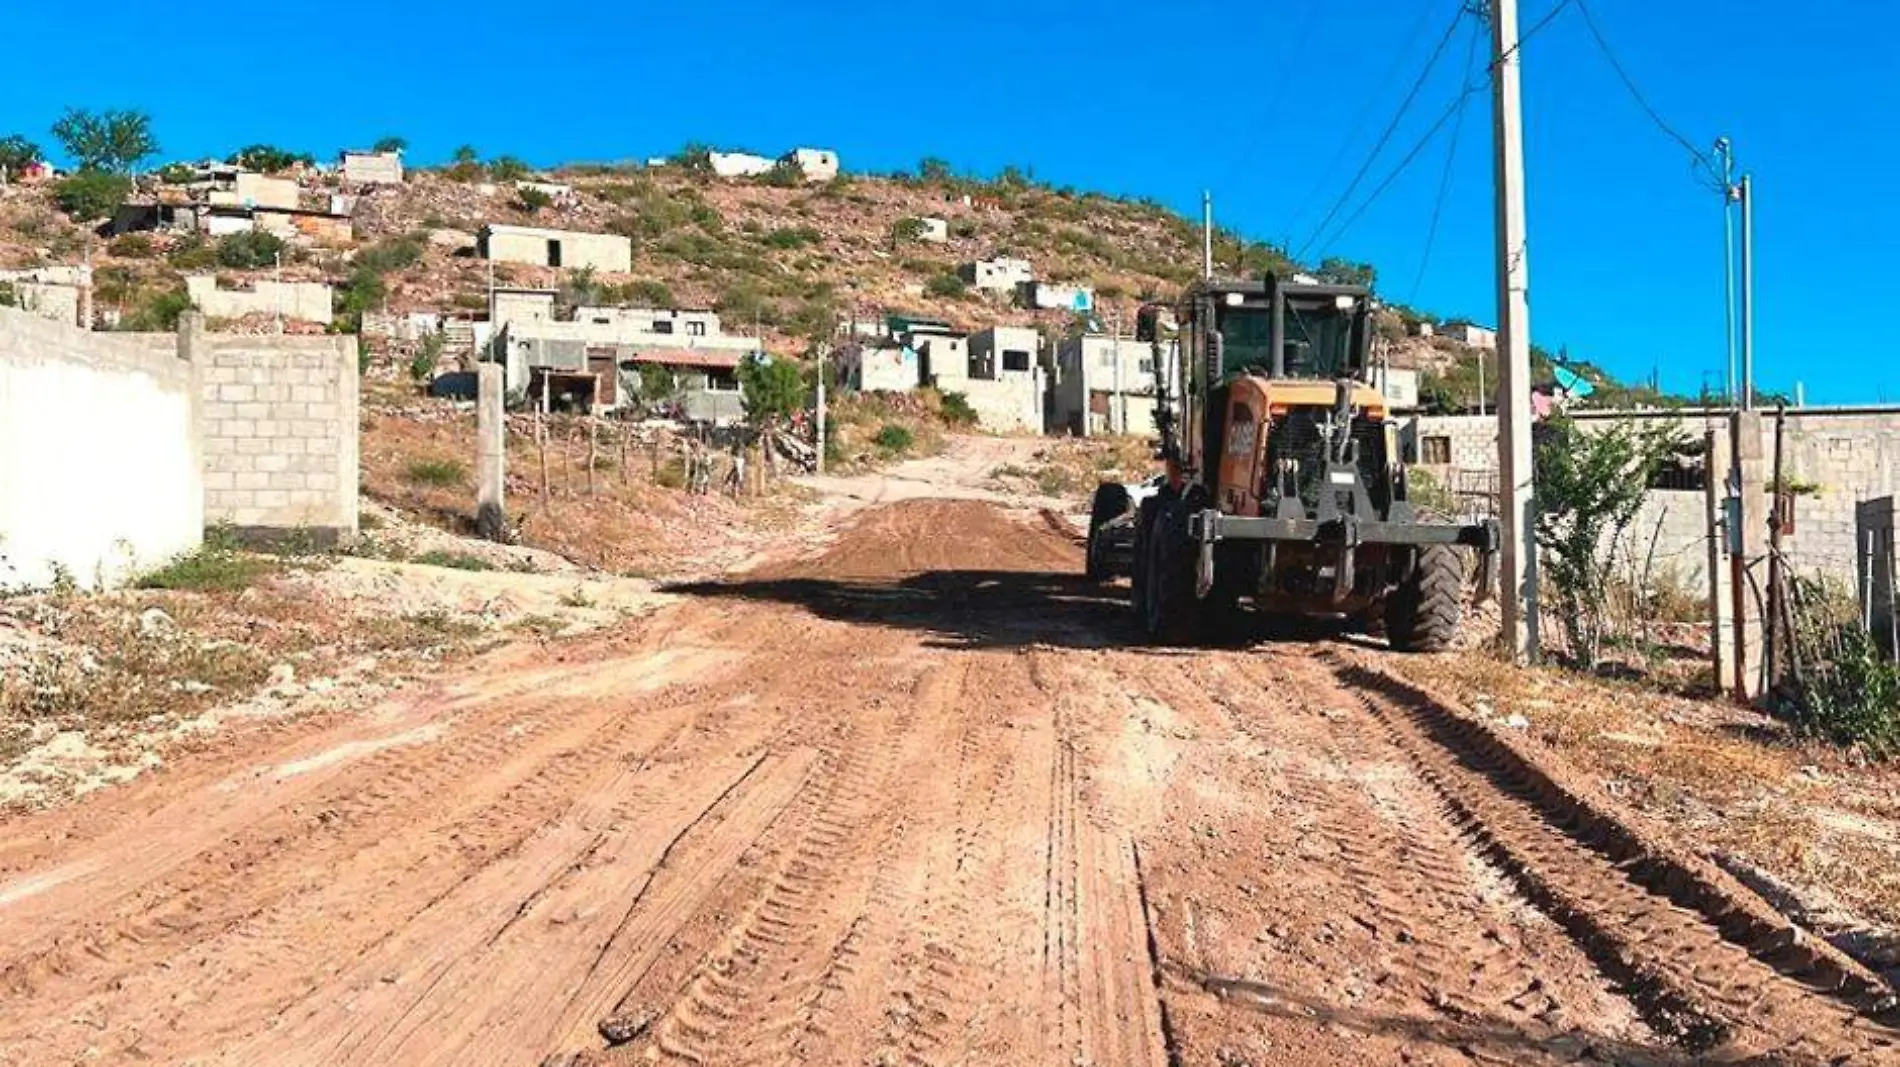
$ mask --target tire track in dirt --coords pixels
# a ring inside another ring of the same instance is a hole
[[[1369,673],[1346,669],[1345,676],[1356,681],[1355,699],[1414,764],[1420,777],[1438,791],[1463,827],[1531,899],[1558,921],[1612,973],[1630,985],[1636,1000],[1662,1026],[1677,1033],[1690,1048],[1813,1063],[1874,1063],[1900,1060],[1900,1031],[1874,1021],[1855,1008],[1789,977],[1729,940],[1704,917],[1632,880],[1629,867],[1618,863],[1541,810],[1531,783],[1508,781],[1508,772],[1445,727],[1447,713],[1379,691]]]

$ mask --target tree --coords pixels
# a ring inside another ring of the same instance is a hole
[[[1369,264],[1357,263],[1335,257],[1323,259],[1316,271],[1322,281],[1332,284],[1361,286],[1370,289],[1376,284],[1376,269]]]
[[[926,284],[926,291],[930,296],[942,298],[960,297],[966,292],[968,285],[962,277],[952,272],[943,272],[931,278]]]
[[[541,189],[532,187],[524,187],[517,190],[519,205],[523,211],[532,215],[551,205],[553,201],[552,195]]]
[[[527,177],[530,172],[529,166],[523,161],[516,157],[505,155],[496,158],[489,165],[489,173],[494,180],[504,182],[517,181]]]
[[[286,247],[285,242],[273,234],[263,231],[252,231],[226,235],[220,240],[217,249],[217,261],[221,266],[233,269],[257,269],[274,265]]]
[[[270,173],[286,170],[299,161],[300,157],[286,150],[267,144],[253,144],[240,149],[231,157],[230,162],[247,170]]]
[[[23,136],[15,134],[0,140],[0,171],[10,178],[16,177],[27,168],[40,161],[43,157],[40,147]]]
[[[476,149],[471,145],[464,144],[456,149],[452,156],[452,162],[446,173],[452,180],[465,182],[474,180],[480,175],[481,169]]]
[[[393,136],[386,136],[376,141],[372,147],[372,151],[380,153],[400,153],[406,151],[408,144],[404,138]]]
[[[140,161],[158,152],[161,148],[150,130],[150,118],[142,112],[130,110],[108,110],[97,113],[75,108],[68,110],[51,128],[79,169],[123,174],[129,171]]]
[[[803,166],[794,157],[778,160],[761,180],[767,185],[783,188],[792,188],[801,185],[806,181]]]
[[[920,180],[939,183],[951,181],[953,175],[949,163],[937,157],[924,157],[917,166],[917,175]]]
[[[673,158],[672,163],[692,175],[703,177],[713,174],[710,147],[697,142],[688,142]]]
[[[60,209],[76,222],[90,222],[111,217],[132,192],[132,180],[126,175],[95,170],[83,170],[57,182],[54,187],[54,198]]]
[[[748,421],[757,426],[773,418],[786,418],[804,408],[805,388],[802,374],[794,361],[773,357],[764,353],[754,353],[741,362],[738,373],[742,389],[742,400]]]
[[[1661,463],[1685,446],[1678,427],[1672,423],[1654,424],[1614,421],[1585,433],[1572,420],[1559,416],[1540,425],[1534,441],[1536,540],[1573,656],[1582,668],[1594,668],[1599,663],[1605,634],[1610,576],[1625,536]]]

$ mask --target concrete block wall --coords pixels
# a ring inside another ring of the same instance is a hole
[[[209,316],[219,318],[236,318],[252,314],[271,315],[329,325],[333,318],[332,286],[317,282],[279,282],[260,279],[251,290],[220,289],[214,275],[195,275],[186,278],[187,292],[195,306]]]
[[[45,587],[62,574],[84,587],[115,585],[200,545],[204,526],[200,444],[201,399],[197,370],[176,336],[92,333],[13,309],[0,308],[0,586]]]
[[[206,522],[226,523],[251,532],[307,530],[323,541],[353,534],[358,530],[358,435],[359,381],[354,339],[347,336],[229,336],[187,332],[202,378],[205,468],[204,485]]]

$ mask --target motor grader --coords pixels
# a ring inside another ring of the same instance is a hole
[[[1145,305],[1138,318],[1137,338],[1154,345],[1158,455],[1166,472],[1136,487],[1105,482],[1092,500],[1088,547],[1088,575],[1099,580],[1130,575],[1134,612],[1149,638],[1164,642],[1194,641],[1224,629],[1247,600],[1264,615],[1347,619],[1404,651],[1435,651],[1450,644],[1460,620],[1467,550],[1482,554],[1480,597],[1499,538],[1495,521],[1448,522],[1422,516],[1410,499],[1400,431],[1381,392],[1367,384],[1373,299],[1365,288],[1268,277],[1256,282],[1204,281],[1190,287],[1176,306]]]

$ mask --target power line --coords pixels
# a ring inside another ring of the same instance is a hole
[[[1290,38],[1294,43],[1286,59],[1282,61],[1280,76],[1254,128],[1254,132],[1243,152],[1237,157],[1229,170],[1229,180],[1249,161],[1257,150],[1291,83],[1294,67],[1293,59],[1301,55],[1318,19],[1319,12],[1326,0],[1309,0],[1306,16],[1296,33]]]
[[[1586,0],[1574,0],[1595,43],[1628,92],[1651,121],[1667,136],[1678,143],[1708,175],[1709,181],[1701,184],[1710,185],[1715,192],[1726,192],[1712,161],[1704,152],[1665,121],[1648,99],[1617,57],[1599,28]]]
[[[1293,258],[1298,260],[1327,228],[1356,191],[1395,132],[1426,83],[1467,13],[1461,0],[1454,15],[1397,110],[1346,188]]]
[[[1466,108],[1460,107],[1454,124],[1442,174],[1416,276],[1408,293],[1407,303],[1414,303],[1430,262],[1445,205],[1448,199]],[[1477,48],[1483,34],[1473,31],[1465,63],[1467,86],[1472,82],[1477,58]]]

